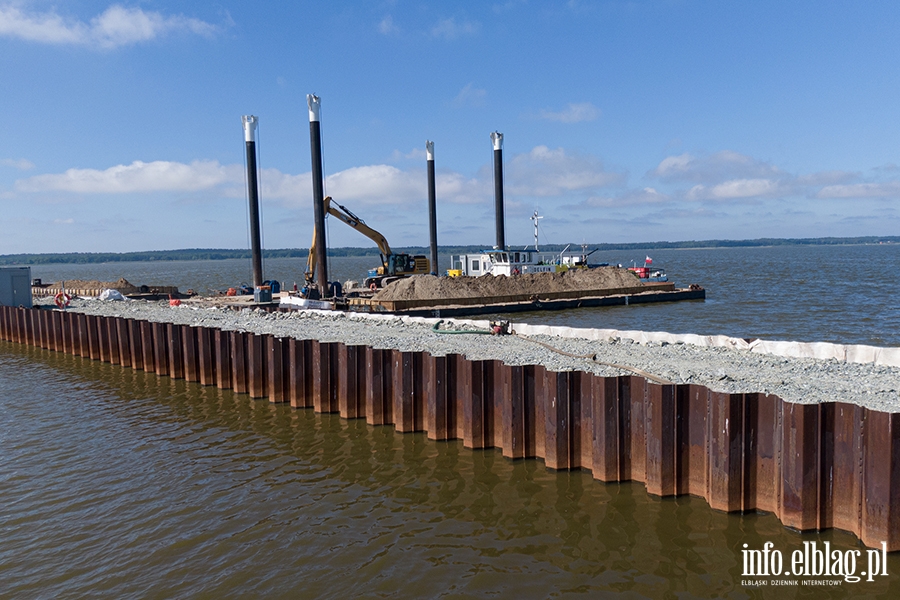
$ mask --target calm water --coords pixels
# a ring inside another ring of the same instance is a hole
[[[536,314],[517,317],[528,322],[577,326],[700,334],[778,340],[816,341],[883,346],[900,346],[900,307],[893,275],[900,266],[900,245],[859,245],[855,246],[811,246],[649,251],[655,263],[665,266],[670,280],[681,286],[696,282],[707,289],[707,299],[702,301],[601,308]],[[606,253],[600,261],[626,264],[620,254]]]
[[[648,252],[656,264],[665,267],[671,280],[681,287],[695,282],[707,288],[707,300],[701,301],[508,315],[516,321],[587,327],[730,335],[734,337],[900,346],[900,303],[896,295],[895,273],[900,267],[900,245],[830,246],[631,251],[595,253],[591,260],[628,265],[642,261]],[[114,280],[123,277],[136,284],[176,285],[182,290],[193,289],[202,293],[251,281],[249,260],[213,261],[141,263],[110,263],[98,265],[44,265],[32,267],[32,275],[51,282],[66,279]],[[329,275],[333,280],[360,279],[378,258],[343,257],[329,260]],[[269,259],[265,266],[265,278],[281,280],[287,285],[302,281],[303,259]],[[445,255],[440,261],[444,270],[450,261]]]
[[[432,442],[421,434],[396,434],[392,429],[257,401],[225,391],[0,341],[0,597],[214,598],[263,597],[303,598],[489,596],[509,598],[598,597],[627,591],[627,597],[753,597],[758,592],[741,586],[741,544],[758,549],[768,540],[787,555],[807,541],[828,542],[844,551],[859,548],[851,535],[839,532],[803,535],[787,530],[771,515],[728,516],[693,498],[661,499],[649,497],[641,484],[601,484],[582,472],[550,472],[538,461],[509,461],[497,451],[470,451],[457,442]],[[873,582],[800,590],[818,598],[865,594],[897,597],[900,591],[900,555],[889,556],[888,575]]]
[[[642,484],[601,484],[585,473],[552,473],[539,461],[508,461],[497,451],[467,451],[460,442],[432,442],[422,434],[396,434],[393,429],[258,401],[224,391],[0,341],[0,598],[123,597],[502,597],[603,596],[625,592],[627,597],[900,597],[900,553],[889,558],[888,577],[833,588],[757,589],[742,586],[742,543],[758,550],[768,541],[787,556],[806,541],[827,542],[844,551],[860,547],[847,533],[800,534],[787,530],[771,515],[725,515],[694,498],[660,499],[647,496]],[[899,317],[888,276],[900,261],[900,245],[651,252],[678,284],[700,283],[708,289],[707,301],[521,315],[516,319],[569,325],[730,334],[736,336],[899,345]],[[198,289],[221,288],[248,280],[246,261],[35,266],[33,277],[117,279]],[[292,282],[302,268],[300,260],[268,260],[266,276]],[[359,277],[372,259],[337,259],[330,264],[335,279]],[[645,253],[607,253],[598,260],[629,263]]]

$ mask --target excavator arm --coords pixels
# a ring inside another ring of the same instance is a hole
[[[316,231],[314,227],[313,234],[308,256],[306,269],[304,274],[307,285],[314,284],[317,255],[317,244]]]
[[[338,208],[332,206],[333,199],[328,195],[323,201],[325,213],[332,215],[375,242],[380,251],[383,265],[392,254],[388,241],[382,234],[368,226],[365,222],[345,207],[335,202]],[[314,283],[314,279],[317,256],[317,242],[316,233],[314,229],[307,261],[305,277],[308,284]]]
[[[349,226],[355,229],[376,243],[382,256],[386,257],[392,254],[390,247],[385,237],[379,232],[366,225],[364,221],[351,212],[346,207],[334,202],[340,210],[332,206],[332,198],[329,196],[324,199],[324,208],[326,213],[334,216]]]
[[[326,214],[330,214],[375,242],[381,254],[382,265],[378,270],[378,287],[382,276],[389,275],[404,275],[428,273],[430,269],[430,265],[427,259],[423,256],[412,257],[406,254],[394,255],[385,237],[379,232],[366,225],[365,222],[345,207],[333,201],[331,197],[327,195],[324,199],[324,210]],[[314,231],[308,257],[305,277],[308,285],[314,284],[317,255],[317,239]]]

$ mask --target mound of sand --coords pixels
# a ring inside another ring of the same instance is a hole
[[[590,291],[640,287],[642,283],[629,271],[615,267],[600,267],[588,269],[574,269],[559,273],[532,273],[517,275],[511,277],[487,275],[476,277],[440,277],[429,275],[419,275],[397,280],[375,294],[373,301],[426,300],[453,298],[475,298],[522,295],[537,296],[552,292],[575,291]]]
[[[124,294],[129,293],[135,293],[139,292],[139,287],[132,284],[123,278],[113,282],[104,282],[96,280],[67,280],[58,282],[54,285],[59,286],[64,285],[68,289],[93,290],[114,289]]]

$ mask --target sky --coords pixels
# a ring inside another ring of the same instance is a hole
[[[439,245],[492,245],[495,241],[492,131],[502,132],[506,243],[515,247],[533,243],[532,213],[541,214],[540,243],[613,243],[695,240],[900,235],[900,4],[891,1],[569,0],[295,2],[0,0],[0,253],[113,252],[191,248],[245,248],[250,245],[242,115],[256,115],[264,248],[309,247],[313,224],[308,94],[319,95],[326,192],[397,246],[429,245],[425,141],[434,141]],[[327,226],[328,246],[372,246],[371,241],[332,217]]]

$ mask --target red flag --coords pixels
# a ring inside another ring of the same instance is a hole
[[[648,264],[652,264],[653,261],[652,261],[651,257],[647,256],[646,255],[645,263]]]

